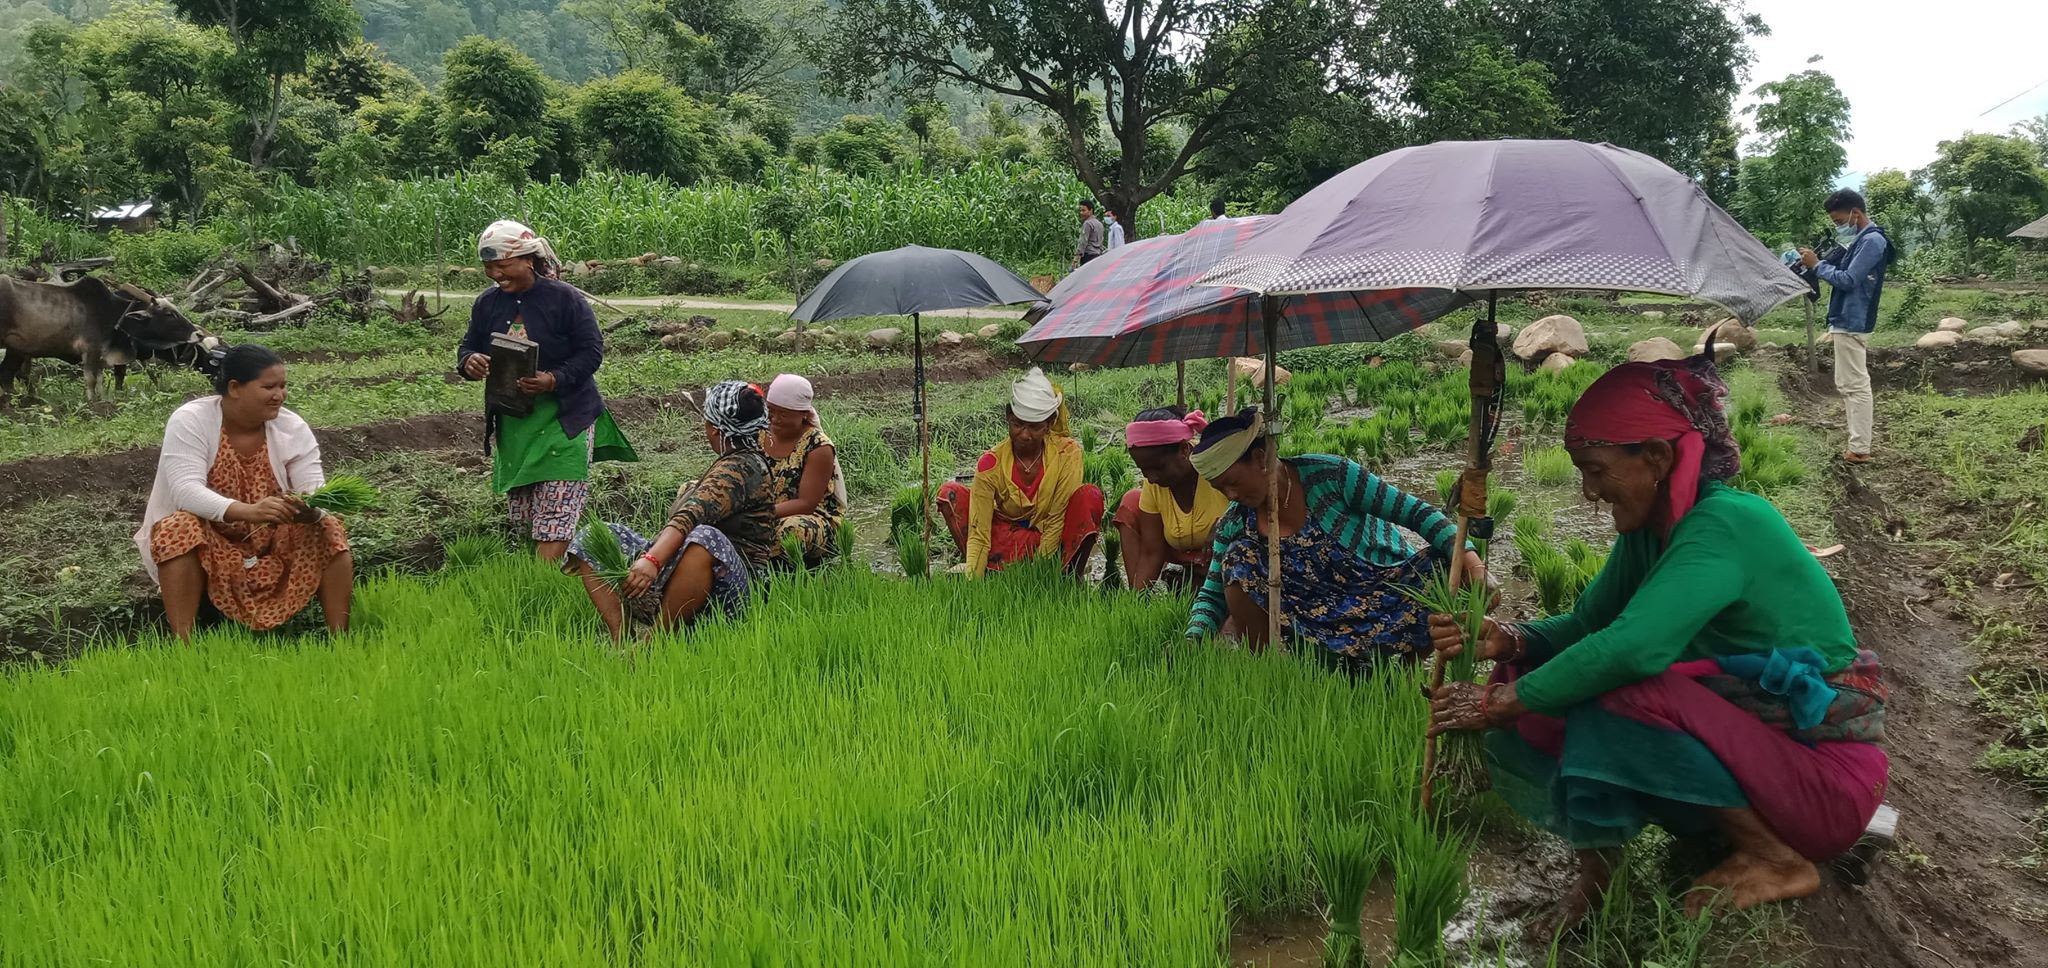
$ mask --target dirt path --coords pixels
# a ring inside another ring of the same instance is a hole
[[[731,301],[678,296],[644,297],[622,296],[591,296],[600,303],[621,309],[670,307],[688,309],[773,312],[790,313],[797,307],[792,303]],[[1022,310],[1014,307],[977,308],[936,310],[921,314],[926,317],[1006,320],[1017,319]],[[405,289],[379,289],[386,296],[402,297],[417,291]]]
[[[1798,916],[1817,947],[1809,963],[1828,968],[2048,966],[2048,932],[2036,913],[2048,882],[2014,865],[2032,850],[2035,834],[2028,820],[2040,806],[2028,793],[1974,767],[1994,736],[1971,707],[1972,629],[1945,605],[1934,553],[1916,546],[1896,506],[1909,504],[1938,521],[1927,492],[1929,473],[1911,464],[1907,455],[1887,451],[1881,463],[1858,470],[1840,464],[1835,471],[1839,500],[1833,521],[1846,548],[1835,571],[1861,643],[1881,655],[1889,688],[1886,748],[1893,764],[1887,802],[1901,812],[1901,845],[1878,867],[1871,883],[1858,889],[1832,879],[1820,895],[1802,903]],[[1957,520],[1944,523],[1967,534],[1977,522]]]

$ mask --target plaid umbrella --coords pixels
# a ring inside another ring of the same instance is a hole
[[[1033,359],[1107,366],[1146,365],[1205,358],[1258,355],[1267,352],[1263,297],[1247,290],[1196,285],[1196,281],[1274,219],[1258,217],[1204,221],[1183,234],[1157,237],[1121,247],[1067,277],[1047,298],[1052,308],[1018,342]],[[1281,297],[1276,349],[1283,350],[1348,342],[1378,341],[1408,332],[1466,303],[1465,294],[1441,290],[1397,289],[1337,292]]]

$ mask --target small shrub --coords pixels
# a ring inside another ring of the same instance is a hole
[[[752,284],[745,276],[720,267],[694,262],[683,262],[661,266],[657,269],[655,282],[660,292],[667,295],[735,295],[745,293]]]

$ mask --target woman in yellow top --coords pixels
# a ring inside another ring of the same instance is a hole
[[[1213,529],[1230,502],[1194,470],[1190,460],[1192,440],[1208,423],[1200,412],[1185,413],[1177,407],[1144,410],[1126,427],[1125,444],[1145,483],[1123,495],[1112,523],[1117,527],[1129,588],[1144,589],[1160,578],[1167,564],[1181,565],[1181,572],[1169,578],[1176,584],[1204,582],[1210,560]]]
[[[1105,504],[1101,488],[1083,482],[1083,452],[1070,435],[1063,397],[1038,368],[1014,384],[1007,412],[1009,438],[980,457],[972,489],[952,481],[939,488],[937,506],[965,560],[966,575],[973,579],[1016,560],[1057,555],[1068,573],[1081,574],[1098,537]]]

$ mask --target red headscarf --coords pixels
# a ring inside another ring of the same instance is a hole
[[[1611,369],[1592,384],[1571,409],[1565,425],[1565,444],[1569,448],[1639,444],[1656,438],[1672,442],[1677,462],[1666,482],[1665,500],[1654,522],[1665,536],[1696,502],[1702,480],[1730,480],[1740,469],[1739,455],[1720,401],[1727,393],[1710,351],[1685,360],[1629,363]]]

